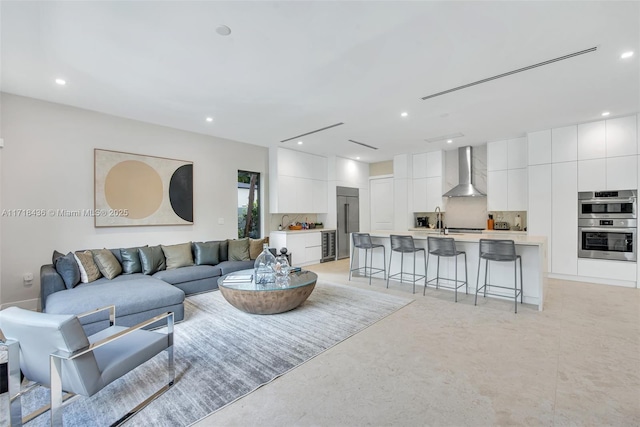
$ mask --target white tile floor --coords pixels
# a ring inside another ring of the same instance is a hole
[[[221,425],[301,426],[312,425],[417,425],[450,426],[535,425],[640,426],[640,290],[595,284],[549,280],[545,288],[545,311],[539,312],[532,306],[523,306],[515,315],[510,302],[486,298],[474,308],[472,295],[462,295],[454,304],[452,291],[429,289],[423,298],[421,290],[413,296],[409,285],[392,282],[388,291],[382,279],[374,279],[371,288],[365,278],[356,278],[348,283],[348,261],[344,260],[309,267],[323,280],[415,298],[413,303],[242,399],[201,421],[198,426]]]

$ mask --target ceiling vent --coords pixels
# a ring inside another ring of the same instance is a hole
[[[282,143],[286,142],[306,136],[326,130],[345,124],[342,122],[331,125],[315,130],[302,134],[296,136],[280,141]]]
[[[464,134],[460,132],[439,136],[426,139],[424,140],[428,143],[432,143],[456,139],[454,138],[459,138],[464,136]]]
[[[525,67],[507,72],[494,76],[460,86],[423,97],[420,99],[425,100],[447,94],[456,91],[477,85],[489,82],[490,81],[502,78],[518,73],[554,63],[560,61],[572,58],[581,55],[597,51],[597,47],[593,47],[588,49],[587,49],[545,61]]]
[[[378,148],[364,143],[349,139],[348,141],[365,147],[370,148],[368,149],[378,150]]]

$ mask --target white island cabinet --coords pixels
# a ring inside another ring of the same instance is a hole
[[[291,255],[291,262],[294,267],[320,263],[322,256],[322,240],[321,231],[314,230],[295,230],[271,231],[269,238],[269,246],[276,248],[278,252],[282,247],[286,247]],[[328,229],[321,229],[329,231]]]
[[[539,311],[543,310],[544,294],[544,284],[547,274],[547,237],[520,235],[509,235],[509,239],[514,240],[517,254],[522,257],[522,263],[524,286],[524,303],[536,305]],[[484,234],[451,234],[447,236],[455,239],[457,249],[467,253],[467,269],[469,276],[469,296],[475,294],[479,255],[479,242],[480,238],[489,239],[503,239],[502,235]],[[370,235],[374,244],[384,244],[387,258],[383,259],[382,251],[373,251],[373,266],[379,266],[383,263],[389,270],[390,234],[409,235],[413,236],[416,247],[427,248],[427,239],[430,234],[438,237],[438,233],[421,231],[405,232],[372,231]],[[488,272],[488,282],[496,285],[513,286],[514,275],[513,263],[499,263],[491,262]],[[443,277],[454,277],[454,259],[441,257],[440,262],[440,272]],[[364,265],[364,250],[359,252],[353,260],[354,268]],[[421,253],[416,260],[416,274],[425,274]],[[394,256],[391,268],[392,273],[400,272],[400,256]],[[429,265],[428,279],[436,277],[436,263],[433,257]],[[461,256],[458,263],[458,278],[464,278],[464,262]],[[412,260],[412,255],[406,257],[404,271],[411,271],[413,267]],[[417,282],[417,291],[423,286],[425,282]],[[505,298],[514,298],[506,290]],[[480,270],[484,272],[484,264]]]

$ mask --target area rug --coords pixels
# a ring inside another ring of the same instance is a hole
[[[187,426],[264,385],[410,303],[409,299],[320,281],[306,302],[295,310],[277,315],[253,315],[239,311],[226,302],[220,292],[216,291],[188,297],[185,301],[185,320],[175,326],[175,357],[177,381],[172,388],[127,422],[128,426]],[[166,376],[166,355],[163,353],[115,382],[91,398],[81,397],[65,408],[64,422],[66,426],[109,425],[151,394],[162,385]],[[28,410],[48,401],[48,389],[40,388],[23,398],[23,406]],[[48,425],[50,413],[46,413],[26,425],[33,426]]]

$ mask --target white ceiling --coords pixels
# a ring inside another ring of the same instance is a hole
[[[332,154],[371,162],[391,159],[394,154],[428,151],[521,136],[530,131],[601,119],[601,111],[611,111],[611,117],[640,112],[640,2],[417,2],[385,1],[190,2],[45,2],[1,2],[1,79],[2,91],[263,146],[281,146],[319,154]],[[597,51],[424,101],[420,97],[596,46]],[[345,125],[302,138],[304,145],[279,141],[340,122]],[[427,143],[425,139],[459,132],[465,134],[449,146],[445,142]],[[232,29],[230,37],[219,36],[215,29],[223,23]],[[349,138],[380,148],[375,151],[350,143]],[[633,58],[620,60],[621,52],[634,50]],[[53,83],[59,76],[69,82],[64,88]]]

